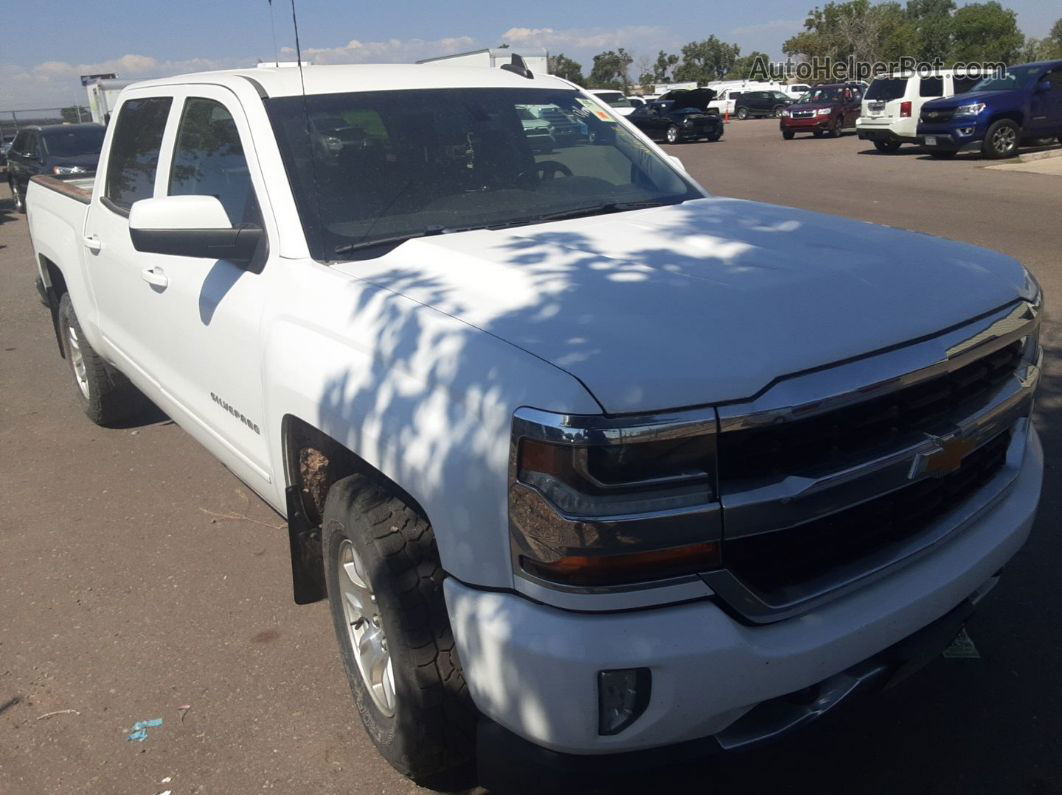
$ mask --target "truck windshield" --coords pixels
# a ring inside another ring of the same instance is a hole
[[[672,204],[703,196],[691,183],[595,102],[572,90],[488,89],[403,90],[319,95],[268,99],[267,108],[313,257],[328,260],[379,254],[371,246],[395,245],[407,238],[480,228],[495,228],[646,206]],[[546,154],[521,122],[525,109],[540,117],[544,108],[552,129],[566,124],[565,144]]]
[[[878,78],[873,81],[865,94],[864,99],[871,100],[890,100],[902,98],[906,92],[907,78],[899,77],[888,77],[886,78]]]
[[[66,129],[51,130],[41,134],[47,153],[55,157],[72,157],[84,155],[98,155],[101,151],[105,131],[103,127],[90,126],[92,127],[73,127]]]
[[[985,91],[1003,91],[1028,88],[1041,68],[1034,65],[1009,67],[1003,73],[996,73],[985,78],[971,88],[970,92]]]
[[[620,92],[600,92],[595,95],[612,107],[620,107],[624,108],[633,107],[632,103]]]

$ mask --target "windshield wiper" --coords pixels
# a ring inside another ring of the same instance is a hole
[[[683,203],[684,199],[676,201],[649,200],[622,202],[612,202],[596,205],[542,214],[512,221],[487,226],[488,229],[500,229],[514,226],[535,224],[545,222],[571,219],[662,206],[666,206]]]
[[[432,226],[423,230],[412,232],[380,237],[337,246],[334,250],[334,254],[341,255],[364,249],[391,244],[396,245],[411,239],[439,235],[463,230],[459,228],[453,228],[438,226]]]
[[[518,226],[640,209],[677,204],[681,204],[685,199],[675,201],[648,200],[624,202],[610,202],[602,204],[542,214],[500,223],[457,227],[432,226],[419,231],[375,238],[337,246],[333,254],[340,255],[378,246],[397,245],[412,239],[480,229],[494,230]]]

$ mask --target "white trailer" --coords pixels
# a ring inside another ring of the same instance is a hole
[[[520,55],[529,70],[536,75],[544,75],[549,74],[548,65],[548,53],[544,51],[519,52],[510,48],[489,48],[485,49],[425,59],[416,62],[421,64],[428,63],[435,65],[468,66],[475,66],[499,68],[503,65],[510,63],[513,55]]]
[[[109,79],[97,79],[86,84],[86,88],[92,121],[102,124],[107,124],[111,113],[117,105],[117,101],[121,90],[135,81],[131,80]]]

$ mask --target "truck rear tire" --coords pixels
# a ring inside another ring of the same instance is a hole
[[[991,124],[986,132],[981,149],[983,156],[990,159],[1001,159],[1014,156],[1019,148],[1020,130],[1018,124],[1009,119],[1002,119]]]
[[[64,355],[71,368],[79,401],[86,415],[97,425],[109,426],[138,413],[146,407],[148,401],[123,375],[108,364],[94,351],[82,332],[68,293],[64,293],[60,299],[57,317]]]
[[[358,473],[338,481],[329,489],[323,513],[322,539],[329,604],[343,664],[363,726],[383,757],[398,771],[424,787],[451,788],[468,785],[474,754],[476,713],[467,690],[444,600],[442,570],[433,531],[426,517],[385,486]]]

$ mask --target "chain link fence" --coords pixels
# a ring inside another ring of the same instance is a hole
[[[0,135],[5,141],[10,139],[23,127],[33,125],[41,125],[69,123],[92,122],[92,116],[87,106],[68,106],[66,107],[7,110],[0,110]]]

